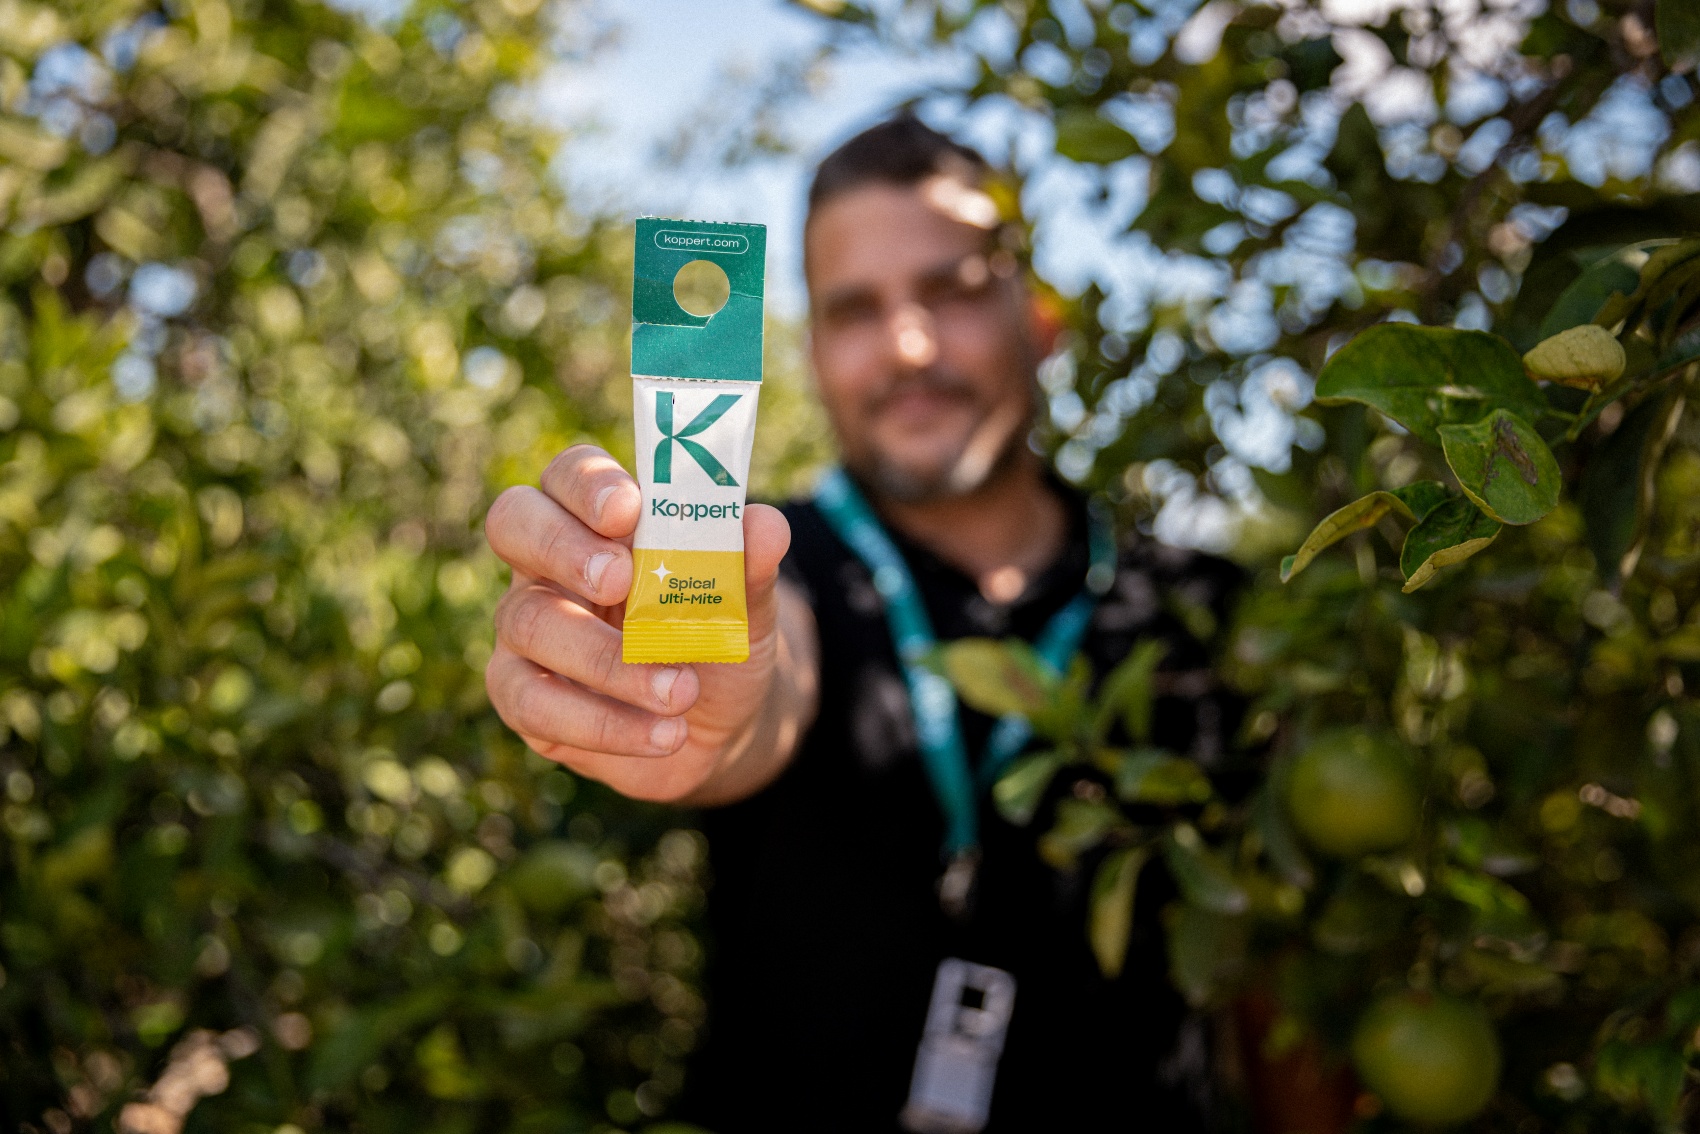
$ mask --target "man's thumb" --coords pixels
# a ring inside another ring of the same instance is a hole
[[[752,640],[771,632],[775,611],[774,587],[781,563],[789,547],[791,535],[788,521],[776,508],[760,504],[749,504],[745,510],[744,526],[746,589],[751,623],[750,632]]]

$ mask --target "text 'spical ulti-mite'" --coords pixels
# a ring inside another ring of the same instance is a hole
[[[635,226],[632,362],[637,474],[645,501],[633,542],[634,576],[624,620],[623,659],[628,662],[742,662],[749,652],[742,524],[761,378],[765,249],[765,226],[643,218]],[[722,307],[708,315],[693,314],[679,303],[674,284],[681,270],[699,260],[722,270],[731,289]]]

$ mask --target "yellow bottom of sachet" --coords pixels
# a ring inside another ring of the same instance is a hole
[[[628,663],[743,662],[749,658],[749,646],[743,551],[689,551],[634,548],[634,582],[627,601],[623,631],[623,660]]]

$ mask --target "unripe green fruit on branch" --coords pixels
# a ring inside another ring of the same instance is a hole
[[[1375,1002],[1359,1023],[1351,1046],[1354,1063],[1362,1082],[1379,1096],[1390,1112],[1407,1121],[1427,1126],[1444,1126],[1462,1122],[1479,1113],[1495,1095],[1502,1058],[1497,1035],[1485,1012],[1473,1003],[1431,993],[1409,992],[1387,995]]]
[[[1420,796],[1411,766],[1397,740],[1385,734],[1362,729],[1337,729],[1320,734],[1297,758],[1288,777],[1286,799],[1293,822],[1305,839],[1321,852],[1343,859],[1396,848],[1408,842],[1416,831],[1420,810]]]

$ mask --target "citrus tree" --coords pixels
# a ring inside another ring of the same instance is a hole
[[[686,919],[700,899],[698,836],[597,792],[526,752],[488,709],[481,686],[500,574],[479,533],[485,503],[576,438],[621,445],[629,234],[575,215],[546,173],[559,139],[527,117],[526,87],[547,45],[573,47],[567,27],[533,0],[334,8],[306,0],[79,3],[0,3],[0,921],[0,1117],[22,1131],[613,1130],[665,1113],[702,1019],[694,978],[702,953]]]
[[[1160,659],[1131,659],[1100,682],[1045,672],[1020,649],[968,644],[940,658],[969,701],[1030,715],[1047,747],[1014,768],[995,794],[1008,814],[1047,825],[1056,863],[1093,879],[1092,944],[1113,972],[1141,864],[1161,859],[1180,885],[1168,922],[1175,982],[1200,1007],[1229,1007],[1247,1037],[1245,1074],[1272,1129],[1455,1126],[1511,1131],[1682,1128],[1691,1112],[1700,990],[1694,826],[1700,819],[1697,508],[1700,432],[1687,408],[1700,354],[1700,110],[1700,14],[1672,0],[1515,5],[1098,2],[908,5],[811,4],[858,34],[961,51],[977,64],[976,79],[927,103],[984,142],[1005,140],[1040,272],[1073,272],[1075,341],[1041,373],[1052,412],[1044,434],[1063,474],[1102,491],[1149,534],[1241,557],[1252,577],[1233,624],[1192,618],[1248,701],[1242,765],[1217,761],[1208,782],[1142,744],[1141,722],[1166,685]],[[1058,800],[1054,771],[1102,785]],[[1058,251],[1092,247],[1086,269]]]

